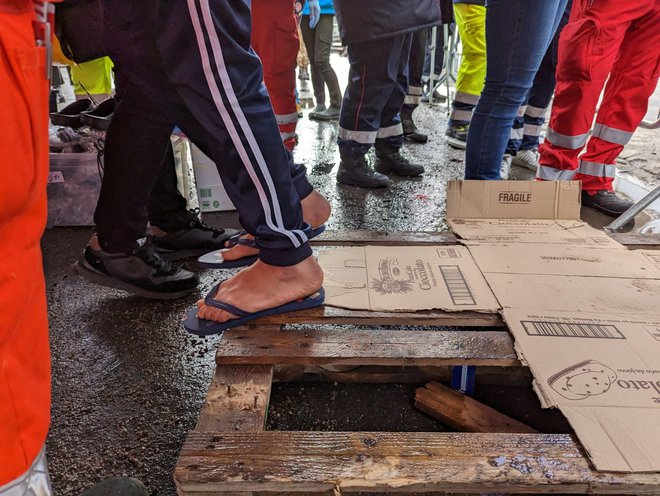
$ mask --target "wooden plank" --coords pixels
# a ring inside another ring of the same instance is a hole
[[[383,246],[402,245],[454,244],[458,242],[456,237],[451,231],[435,232],[411,231],[390,232],[384,231],[371,231],[327,230],[319,237],[312,239],[311,244],[319,246],[366,245],[379,245]]]
[[[254,431],[263,430],[266,420],[272,382],[273,367],[265,365],[229,365],[216,368],[207,396],[195,429],[200,432],[207,431]]]
[[[378,329],[360,330],[296,330],[274,331],[270,329],[233,329],[226,332],[219,344],[215,360],[218,365],[256,364],[331,365],[405,365],[432,366],[465,365],[515,366],[520,365],[513,347],[513,341],[508,332],[500,331],[407,331]]]
[[[187,495],[205,491],[304,492],[308,494],[339,489],[342,493],[378,491],[386,492],[517,493],[660,494],[660,473],[639,473],[631,474],[596,472],[573,437],[569,435],[540,434],[421,433],[347,432],[304,432],[266,431],[251,433],[191,433],[184,443],[174,477],[178,485]]]
[[[631,248],[660,249],[660,233],[650,233],[648,234],[632,233],[608,232],[607,234],[612,238],[618,242]]]
[[[415,231],[402,231],[398,232],[372,231],[329,230],[313,240],[312,244],[317,246],[358,245],[370,244],[375,245],[417,245],[440,244],[457,244],[460,240],[450,231],[435,232]],[[660,233],[652,233],[646,234],[634,233],[608,232],[608,235],[621,244],[631,247],[643,246],[660,248]]]
[[[433,381],[449,382],[451,378],[451,367],[389,366],[359,366],[347,371],[340,372],[328,370],[321,366],[289,365],[276,365],[274,373],[274,382],[324,382],[385,384],[390,383],[411,383],[418,384]],[[527,367],[482,367],[477,367],[476,380],[479,385],[525,386],[532,383],[532,375]]]
[[[322,306],[316,308],[266,317],[253,321],[252,325],[246,327],[257,325],[309,324],[331,324],[374,325],[463,326],[486,327],[504,327],[500,314],[495,313],[463,312],[426,311],[414,312],[383,312],[359,311],[327,306]]]
[[[448,425],[460,431],[488,433],[536,433],[536,430],[481,403],[468,396],[437,382],[430,382],[426,386],[416,389],[415,406],[419,409]]]

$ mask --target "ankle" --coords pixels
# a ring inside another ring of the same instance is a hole
[[[322,225],[329,219],[331,212],[331,207],[328,201],[316,191],[312,191],[308,196],[301,200],[301,204],[303,211],[303,219],[314,228],[320,227]]]

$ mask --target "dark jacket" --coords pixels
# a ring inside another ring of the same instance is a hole
[[[441,15],[438,0],[334,0],[334,3],[342,41],[344,45],[361,42],[377,40],[441,24]]]

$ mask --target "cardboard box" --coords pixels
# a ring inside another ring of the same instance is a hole
[[[557,407],[565,414],[597,470],[632,472],[660,470],[660,259],[655,252],[630,251],[579,220],[579,182],[456,182],[449,185],[447,212],[449,224],[464,240],[502,307],[503,318],[515,339],[515,347],[520,359],[529,366],[534,376],[535,389],[544,407]]]
[[[450,311],[473,311],[496,312],[500,307],[466,247],[460,246],[387,247],[375,246],[329,248],[320,254],[319,261],[325,272],[324,286],[326,293],[326,304],[351,309],[379,311],[411,311],[440,309]]]

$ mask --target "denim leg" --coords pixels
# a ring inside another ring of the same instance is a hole
[[[490,0],[487,7],[486,20],[487,73],[485,86],[474,112],[467,141],[465,179],[500,179],[499,170],[514,118],[525,100],[541,62],[564,11],[566,0]]]

